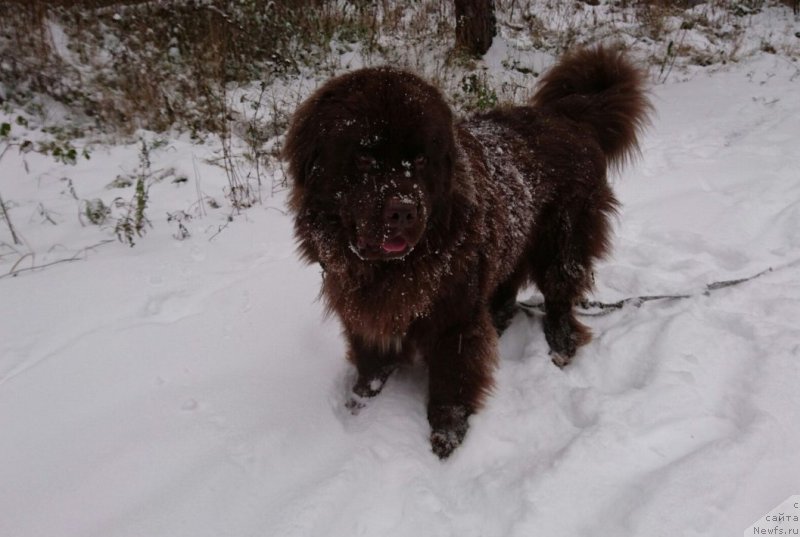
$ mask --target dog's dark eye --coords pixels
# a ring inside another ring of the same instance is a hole
[[[360,171],[365,172],[372,170],[375,166],[376,162],[375,158],[369,155],[361,154],[356,157],[356,166]]]
[[[427,163],[427,158],[423,155],[419,155],[421,156],[417,156],[414,160],[414,166],[417,171],[424,169]]]

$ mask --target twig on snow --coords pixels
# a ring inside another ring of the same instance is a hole
[[[10,231],[12,239],[15,245],[23,245],[22,241],[19,238],[11,221],[4,200],[0,194],[0,209]]]
[[[706,285],[702,293],[697,293],[662,295],[647,295],[627,298],[614,302],[608,303],[597,301],[583,300],[578,303],[580,309],[577,313],[581,315],[594,316],[604,315],[621,309],[628,305],[632,305],[638,308],[645,303],[658,300],[678,300],[691,298],[700,295],[708,296],[713,292],[721,289],[734,286],[751,281],[773,271],[774,268],[770,267],[751,276],[743,278],[713,282]],[[527,315],[531,316],[535,313],[542,313],[546,310],[544,302],[521,301],[517,304]],[[786,265],[790,266],[798,263],[797,261]]]
[[[26,257],[36,257],[30,252],[23,254],[14,264],[7,274],[0,275],[0,279],[11,277],[15,277],[21,273],[31,271],[43,269],[57,264],[66,263],[85,259],[85,255],[87,252],[105,244],[116,242],[112,239],[108,239],[94,245],[83,248],[70,257],[57,260],[40,265],[33,265],[29,267],[17,268]]]

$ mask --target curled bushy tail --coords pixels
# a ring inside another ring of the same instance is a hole
[[[599,143],[611,165],[619,166],[638,151],[638,134],[648,123],[652,106],[645,92],[645,73],[634,65],[621,51],[597,47],[569,52],[543,76],[532,99],[533,106],[548,108],[573,120],[591,126],[595,132]]]

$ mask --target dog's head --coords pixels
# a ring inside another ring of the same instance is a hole
[[[293,184],[289,202],[296,215],[296,228],[303,252],[310,260],[319,261],[352,256],[369,263],[404,258],[422,241],[431,218],[451,192],[455,144],[452,113],[438,90],[413,74],[388,68],[358,70],[331,80],[319,89],[298,108],[287,135],[284,151]]]

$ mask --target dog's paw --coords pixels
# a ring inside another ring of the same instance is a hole
[[[551,351],[550,353],[551,361],[558,367],[563,369],[565,367],[570,364],[574,356],[574,352],[570,355]]]
[[[555,365],[561,368],[566,366],[571,362],[579,347],[588,343],[591,339],[591,333],[589,329],[574,319],[566,316],[558,318],[554,320],[546,316],[544,320],[544,331],[550,350],[551,359]]]
[[[351,415],[355,416],[359,414],[366,406],[366,400],[363,398],[355,394],[351,394],[345,402],[345,408]]]
[[[345,408],[353,415],[357,415],[361,410],[367,406],[367,401],[376,396],[381,392],[388,378],[397,367],[388,367],[376,374],[370,375],[359,375],[345,403]]]
[[[357,382],[348,396],[345,402],[345,407],[351,415],[358,415],[367,405],[369,400],[379,394],[383,387],[384,382],[374,379],[370,382]]]
[[[466,433],[466,428],[460,429],[432,430],[430,439],[432,451],[442,460],[447,459],[455,450],[461,444]]]
[[[361,398],[372,398],[379,394],[382,390],[388,378],[389,374],[366,378],[359,375],[359,378],[352,390],[355,395]]]
[[[447,459],[456,448],[460,446],[468,430],[468,418],[471,413],[467,407],[459,405],[449,405],[429,408],[429,420],[431,427],[430,439],[432,451],[441,459]]]

